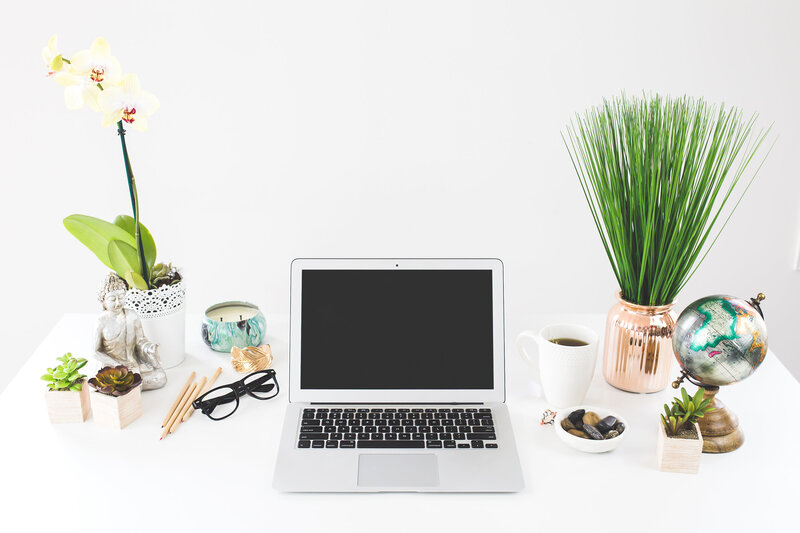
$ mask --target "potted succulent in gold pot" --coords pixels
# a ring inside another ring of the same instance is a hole
[[[603,358],[603,374],[608,383],[625,391],[647,393],[663,390],[671,380],[671,368],[674,358],[671,338],[677,316],[674,309],[677,296],[700,265],[760,169],[760,164],[749,180],[741,178],[763,144],[769,130],[755,130],[756,115],[746,119],[736,107],[712,106],[701,100],[655,96],[632,98],[622,95],[575,117],[566,129],[564,140],[619,287],[617,302],[608,313]]]
[[[88,383],[95,391],[91,396],[91,400],[94,418],[97,423],[111,428],[122,429],[137,419],[142,415],[141,389],[142,379],[140,374],[131,372],[124,366],[103,367],[94,378],[89,379]]]
[[[63,423],[84,422],[88,417],[90,410],[89,392],[86,383],[86,376],[79,372],[88,362],[83,358],[74,358],[70,352],[56,359],[62,363],[54,368],[48,368],[45,374],[40,378],[48,383],[48,390],[45,394],[45,398],[49,416],[51,423]]]
[[[699,463],[703,448],[703,438],[698,425],[698,419],[714,409],[709,400],[703,398],[705,390],[701,387],[692,398],[685,389],[681,387],[681,398],[674,398],[671,408],[665,404],[659,427],[657,454],[659,468],[663,471],[687,473],[696,473],[699,468]]]

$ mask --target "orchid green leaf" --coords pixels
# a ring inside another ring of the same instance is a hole
[[[116,240],[127,244],[135,248],[135,240],[127,231],[116,225],[91,216],[75,214],[67,217],[63,220],[64,225],[69,232],[94,253],[103,264],[110,268],[114,269],[108,254],[109,245],[111,241]]]
[[[130,287],[132,287],[138,290],[147,290],[149,287],[145,280],[137,273],[131,270],[125,273],[124,278]]]
[[[152,271],[155,264],[157,252],[156,245],[151,233],[141,222],[139,222],[140,234],[145,257],[148,267],[148,271]],[[114,224],[122,228],[135,238],[135,225],[133,217],[126,215],[119,215],[114,219]]]
[[[113,270],[123,279],[128,271],[133,271],[138,273],[140,267],[138,255],[135,246],[119,240],[112,240],[108,246],[108,254]]]

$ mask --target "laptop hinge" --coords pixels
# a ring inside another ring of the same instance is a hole
[[[485,402],[309,402],[310,405],[484,405]]]

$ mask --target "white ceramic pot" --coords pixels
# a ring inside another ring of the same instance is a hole
[[[162,365],[166,369],[180,365],[185,359],[185,283],[181,281],[176,284],[143,291],[132,289],[128,290],[125,302],[125,307],[137,311],[141,319],[145,334],[149,339],[159,345],[158,350]]]

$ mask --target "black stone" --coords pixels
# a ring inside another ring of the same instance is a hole
[[[603,434],[604,434],[613,429],[617,422],[616,418],[612,416],[607,416],[598,422],[594,427]]]
[[[624,432],[625,428],[625,424],[620,421],[619,421],[614,425],[613,429],[619,432],[620,434]]]
[[[574,427],[578,428],[582,427],[583,423],[582,420],[585,413],[585,409],[578,409],[569,414],[567,418],[571,421]]]
[[[594,427],[588,424],[583,424],[583,430],[591,439],[596,440],[603,440],[604,438],[602,434]]]

